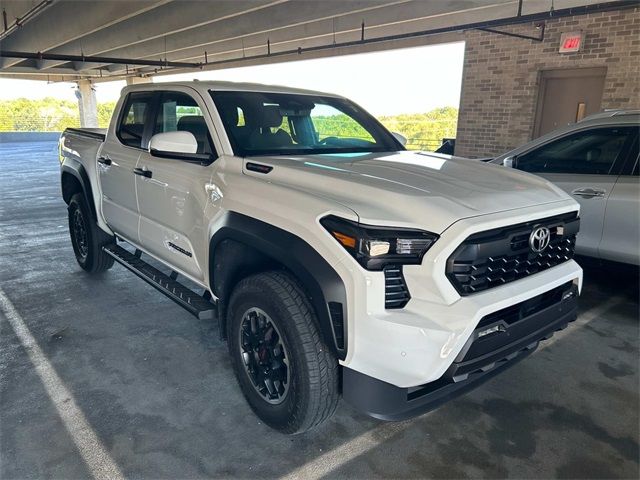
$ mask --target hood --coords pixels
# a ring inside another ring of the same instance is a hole
[[[356,212],[362,223],[401,226],[421,225],[435,233],[440,233],[455,221],[465,218],[566,200],[568,195],[542,178],[504,167],[442,154],[403,151],[391,153],[343,154],[255,157],[245,159],[244,173],[275,183],[286,185],[336,201]],[[247,161],[274,167],[268,174],[246,170]]]

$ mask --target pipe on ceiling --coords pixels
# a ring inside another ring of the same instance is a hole
[[[41,13],[49,6],[53,3],[53,0],[44,0],[39,3],[30,9],[22,16],[16,18],[12,24],[8,26],[5,24],[5,28],[0,34],[0,41],[8,37],[14,31],[21,27],[26,23],[34,18]],[[6,23],[6,12],[3,8],[3,17]]]
[[[56,54],[37,52],[36,53],[30,52],[5,51],[0,50],[0,58],[36,59],[37,60],[51,60],[67,62],[78,62],[89,63],[112,64],[150,66],[180,68],[198,68],[203,64],[191,62],[177,62],[161,60],[132,59],[96,56]]]

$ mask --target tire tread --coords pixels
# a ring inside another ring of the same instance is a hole
[[[232,296],[231,303],[236,292],[241,291],[244,286],[249,286],[271,290],[282,303],[295,325],[295,332],[301,343],[304,356],[309,369],[308,377],[310,394],[308,407],[302,412],[303,418],[292,419],[290,427],[286,431],[290,433],[300,433],[308,430],[320,424],[332,415],[335,411],[339,402],[338,371],[339,367],[336,358],[325,344],[320,334],[315,313],[305,293],[292,276],[285,272],[279,271],[271,271],[251,276],[241,281]]]

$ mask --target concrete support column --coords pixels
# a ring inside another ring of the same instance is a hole
[[[80,80],[77,82],[78,88],[76,94],[78,98],[78,102],[80,115],[80,121],[81,127],[95,128],[98,127],[98,123],[97,102],[95,93],[90,80]]]
[[[127,86],[132,85],[150,83],[152,83],[152,79],[149,77],[128,77],[127,76],[126,81]]]

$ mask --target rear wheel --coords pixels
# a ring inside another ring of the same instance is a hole
[[[247,401],[258,417],[271,427],[286,433],[300,433],[312,428],[330,417],[335,410],[339,398],[338,387],[338,367],[337,360],[323,342],[317,327],[315,315],[304,294],[293,278],[281,272],[268,272],[249,277],[243,280],[236,286],[229,302],[228,317],[228,344],[236,376]]]
[[[114,259],[102,251],[103,246],[114,242],[114,238],[99,228],[90,213],[89,208],[84,195],[79,192],[72,197],[68,207],[68,211],[69,231],[75,256],[78,263],[85,271],[92,273],[97,273],[105,271],[113,266]]]

